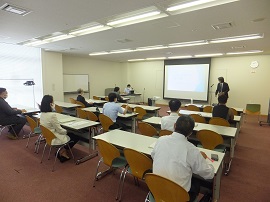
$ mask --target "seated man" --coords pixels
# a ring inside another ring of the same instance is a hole
[[[77,91],[78,95],[77,97],[77,101],[79,101],[85,105],[85,107],[92,107],[93,105],[93,103],[90,103],[86,102],[86,101],[83,95],[84,93],[83,89],[79,88]]]
[[[181,106],[181,104],[180,100],[174,99],[172,99],[169,103],[169,107],[171,111],[170,115],[162,117],[161,122],[161,129],[164,130],[174,131],[174,126],[179,116],[178,112]]]
[[[215,106],[212,111],[212,117],[218,117],[228,120],[229,122],[233,121],[234,117],[233,111],[229,108],[226,105],[228,97],[225,95],[220,95],[218,98],[218,103],[219,101],[218,105]]]
[[[115,103],[117,102],[117,97],[115,93],[109,93],[108,98],[109,98],[109,102],[104,104],[103,109],[103,114],[111,118],[111,119],[114,123],[115,124],[111,125],[109,129],[113,129],[120,128],[120,127],[124,130],[128,129],[127,128],[127,126],[121,122],[117,121],[118,113],[125,114],[127,114],[126,113],[128,109],[128,104],[125,109],[125,111],[119,104]]]
[[[119,87],[115,87],[113,92],[115,93],[117,97],[117,101],[123,103],[125,102],[122,97],[121,95],[120,97],[119,91],[120,93],[120,88]]]
[[[15,139],[17,139],[17,135],[18,135],[25,124],[26,122],[26,118],[23,116],[18,115],[23,113],[21,112],[25,112],[25,110],[13,109],[5,100],[8,96],[8,94],[5,88],[0,88],[0,124],[4,126],[6,125],[15,124],[11,127],[13,127],[14,131],[10,128],[7,137],[14,140]]]
[[[202,177],[205,179],[212,179],[214,176],[214,167],[204,159],[207,158],[205,153],[198,151],[200,150],[191,143],[187,141],[187,137],[192,134],[194,126],[194,121],[191,117],[186,115],[181,115],[177,120],[175,126],[175,132],[168,136],[163,136],[158,139],[153,150],[151,154],[153,161],[153,173],[160,175],[173,181],[178,184],[185,189],[189,193],[190,197],[190,201],[194,201],[199,193],[200,187],[200,182],[196,178],[192,178],[193,173]]]
[[[129,83],[125,89],[124,90],[125,95],[126,94],[130,94],[130,91],[133,90],[133,89]]]

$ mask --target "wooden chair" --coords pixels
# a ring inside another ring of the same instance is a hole
[[[95,113],[94,113],[90,111],[85,111],[87,115],[87,118],[92,121],[98,121],[98,118]]]
[[[55,104],[55,111],[58,113],[63,113],[63,108],[60,106]]]
[[[80,105],[81,108],[85,108],[85,106],[82,102],[78,101],[76,101],[76,104]]]
[[[138,107],[138,106],[134,108],[134,112],[137,113],[138,113],[137,118],[138,122],[139,120],[140,122],[147,113],[146,110],[141,107]]]
[[[139,185],[139,183],[138,179],[143,180],[146,173],[152,172],[152,159],[151,159],[142,153],[132,149],[126,148],[124,150],[124,155],[127,161],[128,165],[128,167],[123,169],[121,174],[123,177],[122,176],[122,181],[120,179],[118,189],[116,200],[122,201],[121,200],[123,189],[123,187],[125,179],[127,173],[131,174],[134,178],[137,185]],[[121,184],[121,182],[122,183],[122,187]]]
[[[167,130],[164,129],[159,131],[159,136],[170,135],[174,132]]]
[[[109,100],[108,96],[105,96],[105,101],[109,102]]]
[[[69,99],[72,104],[76,104],[76,100],[73,98],[69,98]]]
[[[138,127],[142,135],[153,137],[153,136],[157,136],[158,134],[157,130],[151,125],[147,123],[143,122],[139,122],[141,123],[138,123]]]
[[[176,183],[168,179],[158,175],[150,173],[145,174],[145,181],[148,186],[148,187],[151,192],[148,193],[147,198],[145,201],[147,200],[151,202],[155,201],[158,202],[185,202],[189,201],[189,195],[187,191],[179,185]],[[152,192],[154,199],[155,200],[151,199],[151,194]]]
[[[100,100],[100,98],[96,96],[93,96],[93,100]]]
[[[211,106],[204,106],[203,111],[204,112],[212,113],[213,107]]]
[[[195,122],[202,123],[206,123],[206,121],[204,117],[198,114],[190,114],[190,115],[194,120]]]
[[[234,115],[234,116],[238,116],[238,113],[236,109],[232,108],[230,108]]]
[[[119,151],[116,147],[109,143],[103,140],[98,139],[96,140],[98,145],[98,146],[101,157],[97,165],[97,167],[93,184],[93,187],[95,187],[95,182],[101,178],[103,176],[109,173],[110,170],[125,167],[127,164],[127,162],[125,158],[121,156]],[[99,172],[99,168],[102,161],[106,166],[110,167],[108,169],[102,172]],[[122,176],[122,174],[120,177],[120,181]]]
[[[14,135],[15,133],[17,138],[18,137],[14,130],[13,125],[15,124],[10,124],[6,125],[0,125],[0,135],[1,135],[4,129],[9,128],[13,131]]]
[[[194,105],[189,105],[184,109],[191,111],[200,111],[199,107],[198,107]]]
[[[229,127],[230,125],[230,123],[226,120],[222,118],[218,117],[213,117],[209,120],[209,124],[222,126],[226,126]]]
[[[114,124],[112,120],[107,116],[103,114],[100,114],[99,116],[99,120],[102,126],[103,130],[103,132],[107,132],[109,131],[109,127]]]
[[[41,130],[39,126],[38,127],[38,122],[37,122],[33,119],[30,117],[26,115],[26,118],[29,125],[31,131],[30,132],[28,135],[28,139],[27,141],[26,148],[28,148],[29,142],[32,134],[33,135],[37,135],[41,136],[40,135],[42,136]],[[36,145],[35,150],[36,152],[36,148],[38,143],[36,141]],[[38,138],[39,139],[41,137],[38,137]]]
[[[133,111],[131,107],[129,105],[128,107],[128,111],[131,112]],[[122,108],[126,108],[127,104],[122,104],[121,106]]]
[[[56,153],[54,162],[52,170],[53,173],[55,167],[56,159],[59,153],[59,152],[63,147],[68,146],[68,147],[73,159],[74,159],[74,156],[70,147],[69,146],[69,142],[68,142],[64,144],[54,144],[53,145],[52,140],[56,138],[54,134],[47,128],[41,125],[40,126],[42,132],[42,136],[43,135],[46,141],[46,143],[44,147],[42,155],[41,162],[42,163],[45,151],[47,145],[51,146],[50,147],[48,158],[48,160],[49,160],[52,147],[54,147],[58,148]],[[75,163],[75,160],[74,161]]]
[[[82,108],[78,108],[76,109],[77,111],[77,116],[80,118],[84,119],[88,119],[87,112],[81,109]]]
[[[204,129],[205,130],[202,130],[198,131],[196,135],[197,139],[201,142],[202,147],[206,149],[213,150],[221,152],[225,152],[226,148],[223,144],[224,142],[223,137],[219,134],[213,131]],[[200,147],[200,145],[197,146]]]
[[[245,116],[244,119],[245,123],[246,121],[246,115],[257,115],[258,117],[258,123],[260,119],[261,107],[261,105],[259,104],[248,104],[247,103],[246,108],[244,111]]]

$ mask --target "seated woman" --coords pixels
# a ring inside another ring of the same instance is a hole
[[[64,144],[70,141],[69,145],[71,149],[79,140],[79,137],[69,132],[63,128],[61,126],[57,118],[56,113],[52,112],[54,109],[54,104],[53,97],[50,95],[45,95],[42,100],[40,108],[41,112],[40,120],[40,124],[45,127],[52,131],[56,138],[51,141],[54,143]],[[60,162],[64,162],[70,159],[70,158],[67,153],[68,147],[66,147],[60,151],[57,157],[60,161]]]
[[[4,125],[2,126],[9,125],[13,124],[12,128],[9,129],[9,133],[7,135],[8,138],[13,140],[17,139],[17,135],[18,135],[25,124],[26,123],[26,119],[25,117],[21,115],[26,110],[21,110],[14,108],[13,108],[7,103],[5,99],[8,97],[8,93],[6,89],[4,88],[0,88],[0,125]],[[12,129],[13,127],[13,131]]]
[[[90,103],[86,102],[86,101],[83,95],[84,93],[83,89],[79,88],[77,91],[78,95],[77,97],[77,101],[78,101],[84,104],[86,108],[87,107],[92,107],[93,105],[93,103]]]
[[[218,103],[219,101],[218,105],[213,108],[212,112],[212,116],[215,117],[219,117],[225,119],[230,122],[232,122],[234,119],[234,115],[232,110],[228,107],[226,105],[228,97],[225,95],[220,95],[218,98]]]

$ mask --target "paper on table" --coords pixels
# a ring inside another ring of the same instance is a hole
[[[70,122],[65,125],[68,125],[77,126],[88,123],[88,121],[78,121],[76,122]]]
[[[66,118],[64,118],[58,121],[61,123],[64,123],[74,121],[75,119],[76,118],[68,117]]]

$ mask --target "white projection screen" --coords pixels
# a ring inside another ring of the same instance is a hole
[[[173,98],[182,99],[191,99],[201,101],[208,101],[209,78],[211,58],[199,58],[197,59],[170,60],[164,61],[164,74],[163,97],[169,99]]]

